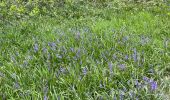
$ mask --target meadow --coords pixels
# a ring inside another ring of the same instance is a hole
[[[2,0],[0,3],[0,51],[0,100],[170,100],[170,3],[166,1],[160,3],[161,0],[150,0],[154,2],[144,2],[136,3],[136,1],[123,3],[118,0],[104,0],[100,2],[93,2],[89,0],[87,4],[82,1],[71,0],[64,5],[58,8],[52,7],[52,10],[47,8],[43,10],[38,6],[33,6],[34,8],[29,11],[26,7],[26,12],[22,9],[24,0],[18,3],[20,7],[16,6],[14,2],[6,2],[6,0]]]

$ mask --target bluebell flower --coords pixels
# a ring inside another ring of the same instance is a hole
[[[151,81],[150,84],[151,91],[153,91],[157,89],[157,82],[155,81]]]
[[[142,87],[141,82],[140,84],[138,80],[135,80],[135,86],[138,90],[139,89]]]
[[[45,47],[42,49],[43,53],[46,53],[47,51],[47,49]]]
[[[120,91],[119,98],[120,96],[120,100],[124,100],[124,92],[122,91]]]
[[[74,48],[70,48],[71,52],[74,52]]]
[[[116,54],[113,54],[113,59],[116,60],[117,58]]]
[[[134,98],[134,92],[131,90],[129,93],[130,98]]]
[[[103,86],[101,82],[99,86],[101,88],[103,88]]]
[[[62,56],[58,54],[56,54],[56,57],[60,59],[62,59]]]
[[[34,52],[38,52],[39,48],[38,44],[36,42],[34,45]]]
[[[126,69],[125,68],[125,64],[119,64],[119,68],[122,70]]]
[[[125,42],[130,38],[128,36],[124,36],[122,40],[124,42]]]
[[[128,55],[125,55],[125,60],[128,60],[129,59]]]
[[[134,48],[133,53],[133,58],[134,62],[137,62],[137,52],[136,48]]]
[[[149,78],[145,76],[144,75],[143,79],[145,82],[149,82]]]
[[[51,60],[51,55],[52,54],[48,53],[47,58],[47,60]]]
[[[150,39],[148,38],[150,37],[142,36],[140,39],[141,44],[144,45],[148,43]]]
[[[113,97],[113,100],[117,100],[117,98],[115,94]]]
[[[56,44],[53,42],[49,42],[48,45],[50,46],[51,50],[55,51],[56,49]]]
[[[13,56],[11,56],[12,63],[13,61],[15,64],[16,60],[14,56]]]
[[[85,66],[82,71],[84,76],[85,75],[87,74],[87,68]]]
[[[145,76],[144,75],[143,79],[146,83],[147,82],[148,85],[149,83],[151,91],[153,91],[157,89],[157,82],[152,79],[149,78]]]
[[[144,51],[142,51],[142,56],[143,56],[141,60],[142,65],[143,64],[145,59],[144,58]]]
[[[61,100],[59,94],[57,97],[57,100]]]
[[[47,95],[44,95],[44,99],[42,100],[48,100],[48,99]]]
[[[131,84],[131,80],[128,80],[127,83],[129,86]]]
[[[79,48],[76,54],[76,57],[79,58],[80,58],[80,50]]]
[[[60,67],[60,72],[62,73],[66,73],[66,68],[62,67]]]
[[[80,65],[82,65],[82,60],[80,60]]]
[[[26,67],[28,65],[28,61],[24,60],[23,62],[23,66]]]
[[[111,73],[113,73],[113,69],[112,71],[113,67],[113,66],[111,62],[109,62],[108,65],[110,72]]]
[[[17,82],[14,83],[14,88],[17,89],[21,88],[20,87],[19,83]]]
[[[46,85],[43,90],[44,98],[44,100],[48,100],[47,94],[48,92],[48,87],[46,82]]]
[[[78,39],[82,38],[80,36],[80,32],[77,32],[76,37],[74,38]]]

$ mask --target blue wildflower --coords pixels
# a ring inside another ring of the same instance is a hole
[[[103,88],[103,86],[101,82],[99,86],[101,88]]]
[[[39,48],[37,43],[35,44],[34,45],[34,52],[38,52]]]
[[[154,71],[151,67],[151,70],[150,68],[148,72],[152,74],[154,73]]]
[[[60,67],[60,72],[62,73],[66,73],[66,69],[62,67]]]
[[[113,73],[113,69],[112,71],[113,67],[113,66],[111,62],[108,63],[108,64],[110,72],[111,73]]]
[[[149,77],[144,76],[143,79],[146,83],[147,81],[147,85],[149,83],[151,91],[153,91],[157,89],[157,82],[152,79],[147,78]]]
[[[76,58],[80,58],[80,54],[81,52],[79,48],[76,54]]]
[[[124,92],[122,91],[120,91],[119,98],[120,96],[120,100],[124,100]]]
[[[13,61],[15,64],[16,60],[14,56],[13,56],[11,56],[12,63]]]
[[[47,58],[47,60],[51,60],[51,55],[52,54],[48,53]]]
[[[14,83],[14,88],[17,89],[21,88],[20,87],[19,83],[17,82]]]
[[[85,75],[87,74],[87,68],[85,66],[82,71],[84,76]]]
[[[150,87],[152,91],[156,90],[157,88],[157,82],[155,81],[151,81],[150,83]]]
[[[137,89],[138,87],[138,89],[142,87],[141,82],[140,84],[138,80],[135,80],[135,85]]]
[[[116,54],[114,54],[113,57],[114,60],[118,59],[117,58]]]
[[[44,100],[48,100],[47,94],[48,92],[48,87],[46,82],[46,85],[43,90],[44,96]]]
[[[24,68],[25,67],[28,66],[28,61],[24,60],[23,63]]]
[[[126,69],[125,68],[125,64],[119,64],[119,68],[122,70]]]
[[[61,100],[59,94],[57,97],[58,99],[56,100]]]
[[[128,58],[128,55],[125,55],[125,60],[128,60],[129,56]]]
[[[48,99],[47,95],[44,95],[44,99],[42,100],[48,100]]]
[[[134,48],[133,53],[133,58],[134,62],[137,62],[137,52],[136,48]]]
[[[145,82],[149,82],[149,78],[145,76],[144,75],[143,79]]]
[[[76,37],[76,39],[80,39],[81,37],[80,36],[80,32],[77,32]]]
[[[46,53],[47,51],[47,49],[45,47],[42,49],[43,53]]]
[[[60,59],[62,59],[62,56],[58,54],[56,54],[56,57]]]
[[[122,40],[124,42],[125,42],[130,38],[128,36],[124,36]]]
[[[56,44],[53,42],[49,42],[48,45],[50,46],[51,50],[55,51],[56,49]]]
[[[127,83],[129,86],[131,84],[131,80],[128,80]]]
[[[130,98],[133,98],[134,97],[134,93],[131,89],[129,93]]]
[[[74,52],[74,48],[70,48],[71,52]]]
[[[141,44],[144,45],[149,42],[149,38],[148,37],[142,36],[141,39]]]

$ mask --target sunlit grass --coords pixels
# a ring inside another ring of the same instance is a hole
[[[153,14],[152,12],[144,11],[138,12],[129,12],[112,15],[111,19],[109,20],[94,17],[81,19],[64,20],[63,23],[59,23],[55,22],[55,18],[43,17],[34,19],[22,20],[15,22],[13,26],[9,25],[4,27],[3,34],[0,35],[0,53],[1,51],[0,60],[0,91],[1,99],[45,99],[60,100],[71,99],[75,100],[80,99],[100,99],[109,100],[115,98],[123,100],[126,99],[146,99],[150,100],[154,99],[167,99],[169,91],[168,87],[170,82],[167,78],[169,77],[170,47],[170,21],[168,16],[161,17],[159,14]]]

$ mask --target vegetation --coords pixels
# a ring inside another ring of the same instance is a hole
[[[43,99],[46,100],[105,100],[137,100],[166,100],[170,99],[170,73],[170,3],[165,0],[110,0],[28,0],[1,0],[0,3],[0,82],[0,100],[12,99],[17,100]]]

